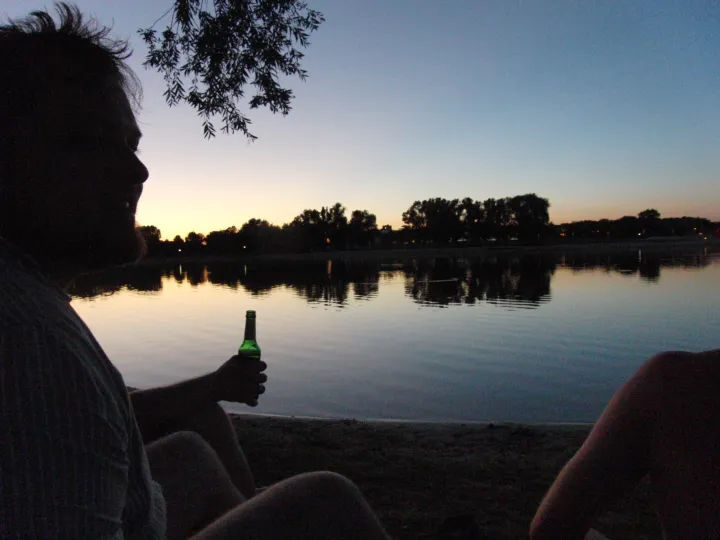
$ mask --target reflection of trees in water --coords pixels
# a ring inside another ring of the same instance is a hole
[[[149,293],[153,293],[162,290],[162,280],[163,274],[160,268],[149,266],[136,267],[128,266],[113,269],[99,273],[86,274],[79,276],[67,291],[72,296],[82,298],[90,298],[100,296],[109,296],[123,289]]]
[[[608,272],[615,272],[625,275],[632,276],[637,274],[643,281],[652,282],[658,282],[661,274],[661,268],[679,268],[690,269],[707,267],[712,259],[706,248],[703,252],[688,254],[668,254],[642,250],[613,253],[568,253],[561,257],[560,264],[576,272],[593,269],[601,268]]]
[[[174,268],[173,267],[172,275],[176,282],[180,284],[182,284],[185,280],[185,273],[182,269],[182,265],[179,265]]]
[[[526,255],[513,257],[493,256],[473,260],[457,259],[438,259],[414,263],[412,268],[406,268],[406,293],[419,303],[443,305],[464,303],[471,304],[482,302],[495,303],[499,301],[510,301],[524,307],[536,307],[550,296],[550,282],[556,266],[555,257]]]
[[[214,285],[224,286],[233,289],[239,289],[241,277],[247,272],[247,265],[240,263],[216,263],[214,264],[208,264],[206,273],[208,282]]]
[[[205,265],[196,264],[187,266],[185,274],[188,282],[192,287],[196,287],[208,281],[207,268]]]
[[[357,299],[376,295],[378,290],[379,272],[378,265],[367,263],[351,263],[336,260],[330,261],[278,266],[261,265],[249,266],[240,281],[244,288],[253,294],[263,294],[275,287],[283,286],[291,289],[299,296],[313,302],[342,305],[347,302],[351,282],[353,286],[353,294]]]
[[[167,267],[153,265],[129,266],[79,277],[68,292],[75,297],[88,298],[112,294],[123,289],[153,294],[162,290],[164,280],[170,280],[195,287],[206,283],[235,289],[242,288],[254,295],[263,295],[278,287],[287,287],[309,302],[344,305],[351,294],[357,299],[371,299],[378,295],[380,280],[393,280],[404,277],[406,294],[416,302],[436,305],[508,302],[534,307],[549,299],[551,279],[557,266],[568,268],[575,272],[597,269],[629,275],[639,275],[642,280],[653,283],[659,280],[662,267],[703,268],[710,264],[713,254],[705,251],[677,255],[637,251],[617,253],[518,254],[514,255],[492,254],[476,259],[456,258],[414,259],[401,262],[359,261],[333,261],[271,264],[218,262],[209,264],[188,262]]]
[[[380,264],[376,262],[372,263],[365,261],[353,261],[353,263],[344,263],[344,270],[346,273],[346,280],[353,284],[353,294],[356,299],[370,299],[378,295],[379,291],[379,284],[381,272]]]

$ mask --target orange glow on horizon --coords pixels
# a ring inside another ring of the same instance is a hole
[[[203,201],[177,201],[145,200],[144,194],[138,213],[138,221],[140,225],[154,225],[160,229],[163,239],[170,240],[179,234],[183,239],[192,231],[206,235],[212,231],[223,230],[233,226],[239,228],[251,218],[264,219],[274,225],[281,226],[289,222],[306,208],[319,208],[330,203],[326,201],[313,205],[294,202],[277,205],[266,204],[235,208],[232,200],[220,199],[216,202],[214,198]],[[608,219],[615,220],[627,215],[635,216],[645,208],[652,207],[659,209],[663,218],[688,216],[706,218],[712,221],[720,221],[719,205],[700,207],[693,204],[680,209],[672,208],[664,209],[662,205],[632,205],[633,210],[624,211],[620,208],[599,206],[591,208],[579,204],[577,208],[565,206],[552,206],[551,200],[550,221],[556,225],[575,221]],[[378,228],[388,224],[396,231],[404,226],[401,217],[406,208],[398,208],[396,212],[374,211],[372,207],[366,207],[368,211],[376,214]],[[344,204],[347,216],[358,205]]]

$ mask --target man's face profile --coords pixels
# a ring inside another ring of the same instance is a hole
[[[48,260],[62,260],[75,263],[89,270],[135,261],[144,254],[144,242],[136,229],[135,214],[143,183],[148,178],[148,171],[136,155],[140,135],[133,112],[123,91],[115,81],[103,85],[100,81],[95,89],[74,87],[70,84],[53,92],[38,108],[27,149],[29,153],[23,192],[29,228],[46,240],[37,255]]]

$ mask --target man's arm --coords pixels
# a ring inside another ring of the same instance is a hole
[[[122,538],[122,517],[128,483],[128,412],[119,396],[113,397],[83,356],[82,346],[37,324],[6,327],[0,333],[0,536],[10,538],[83,538],[106,539]]]
[[[165,422],[184,418],[218,401],[215,388],[215,373],[211,373],[167,386],[141,390],[133,390],[129,395],[136,419],[142,433],[146,433],[145,429]]]
[[[653,406],[656,402],[659,383],[655,365],[663,359],[661,355],[649,360],[617,391],[580,449],[561,471],[540,505],[530,526],[530,536],[533,540],[548,539],[579,540],[583,539],[593,521],[607,505],[635,485],[647,473],[650,460],[650,434],[652,430]]]
[[[239,356],[233,356],[214,372],[167,386],[143,390],[135,390],[129,394],[138,424],[143,435],[150,432],[154,426],[170,421],[181,420],[211,405],[223,400],[255,406],[259,397],[264,391],[263,383],[267,381],[267,376],[262,372],[268,367],[264,362],[244,359]]]

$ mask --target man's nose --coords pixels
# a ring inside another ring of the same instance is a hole
[[[149,176],[149,171],[142,161],[138,160],[137,155],[135,158],[137,162],[138,167],[136,184],[142,184],[148,180]]]
[[[120,182],[127,185],[142,185],[149,177],[149,171],[142,161],[133,153],[129,159],[129,160],[122,164],[123,173],[119,179]]]

